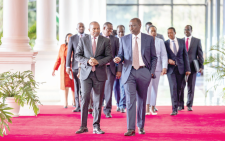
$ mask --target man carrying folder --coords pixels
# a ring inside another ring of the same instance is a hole
[[[182,84],[182,89],[180,95],[179,101],[179,105],[178,110],[183,110],[184,108],[184,91],[187,81],[188,88],[187,105],[188,111],[192,111],[193,110],[192,107],[193,103],[195,86],[196,82],[196,76],[197,72],[202,72],[204,67],[203,65],[204,61],[202,48],[201,44],[201,40],[192,36],[192,27],[191,25],[187,25],[184,30],[185,38],[182,39],[185,41],[185,45],[188,53],[189,60],[191,71],[191,73],[185,82],[185,79]]]

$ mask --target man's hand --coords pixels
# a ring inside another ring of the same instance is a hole
[[[80,69],[81,69],[80,67],[77,75],[77,76],[79,80],[80,74]]]
[[[99,64],[99,63],[95,58],[91,57],[90,58],[90,59],[94,66]]]
[[[203,71],[202,67],[201,69],[200,67],[199,72],[202,73]]]
[[[88,63],[92,66],[96,66],[95,65],[92,59],[89,59]]]
[[[121,60],[121,58],[119,57],[115,57],[113,60],[114,62],[118,64]]]
[[[69,76],[70,74],[70,68],[66,68],[66,71]]]
[[[168,62],[170,65],[175,65],[175,61],[174,61],[171,59],[169,59]]]
[[[186,74],[186,76],[191,74],[191,72],[187,71]]]
[[[122,72],[121,74],[121,72],[117,72],[116,75],[116,79],[120,79],[121,77]]]
[[[167,74],[167,69],[165,68],[164,67],[161,73],[161,75]]]

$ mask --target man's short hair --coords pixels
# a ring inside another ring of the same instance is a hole
[[[90,27],[93,23],[96,23],[100,26],[98,22],[94,21],[92,21],[89,25],[89,29]]]
[[[132,19],[131,18],[131,22],[133,20],[136,20],[139,25],[141,24],[141,20],[138,18],[134,18]]]
[[[85,25],[81,22],[80,21],[77,25],[78,28],[80,23],[81,24]]]
[[[167,30],[172,29],[175,33],[176,31],[174,27],[169,27],[171,28],[167,28],[169,29]]]
[[[147,26],[148,24],[152,25],[152,23],[150,22],[148,22],[144,25]]]
[[[103,26],[104,27],[110,25],[111,25],[113,24],[109,22],[105,22]]]
[[[120,27],[124,28],[125,31],[125,26],[123,25],[119,25],[118,24],[117,29]]]
[[[157,28],[153,25],[150,25],[147,30],[149,33],[150,28],[153,27],[156,29],[157,32]]]
[[[192,31],[192,26],[190,25],[186,25],[189,26],[190,26],[190,27]]]

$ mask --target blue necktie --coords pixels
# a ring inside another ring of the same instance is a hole
[[[173,51],[176,56],[177,54],[177,50],[174,40],[172,40],[173,44]]]

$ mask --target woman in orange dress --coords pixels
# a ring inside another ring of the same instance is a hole
[[[68,33],[65,38],[65,44],[62,44],[60,48],[56,62],[53,69],[52,76],[55,76],[55,71],[58,70],[58,69],[61,64],[60,73],[60,89],[63,90],[64,90],[65,96],[65,101],[64,108],[67,108],[68,106],[68,96],[69,88],[71,88],[72,92],[73,102],[73,106],[75,106],[75,101],[74,84],[74,80],[72,74],[73,74],[72,72],[70,77],[66,72],[66,59],[68,47],[69,38],[73,35],[70,33]]]

